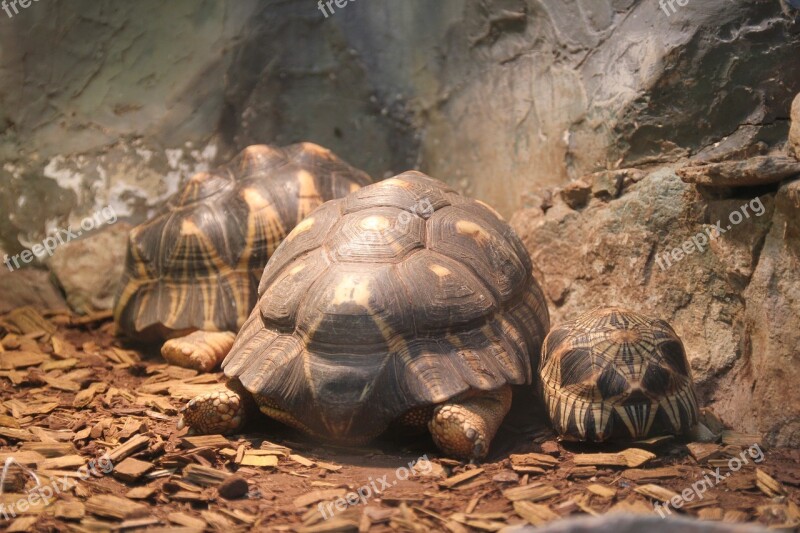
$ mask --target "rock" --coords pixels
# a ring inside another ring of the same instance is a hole
[[[234,475],[229,477],[218,486],[217,490],[220,496],[226,499],[231,500],[244,497],[249,492],[249,487],[247,482],[244,478]]]
[[[676,161],[688,154],[704,154],[719,161],[763,143],[770,150],[784,145],[788,129],[786,115],[793,95],[800,91],[800,69],[795,68],[800,34],[776,1],[697,0],[664,13],[660,3],[625,0],[440,2],[431,10],[429,0],[371,2],[328,18],[302,2],[248,0],[132,2],[110,11],[94,0],[72,0],[64,11],[27,10],[25,16],[0,18],[2,34],[15,46],[4,48],[0,73],[0,122],[6,133],[0,140],[0,202],[8,219],[0,222],[0,242],[43,231],[49,221],[114,201],[120,215],[138,223],[151,215],[183,178],[254,143],[311,140],[329,147],[374,176],[419,167],[489,203],[506,216],[523,206],[526,196],[542,187],[556,187],[611,165],[623,167]],[[41,198],[48,198],[48,209],[30,209]],[[730,66],[718,58],[737,58]]]
[[[48,272],[32,268],[25,268],[9,272],[0,264],[0,314],[6,313],[16,308],[29,305],[39,309],[67,310],[66,301],[53,282]]]
[[[784,156],[760,156],[742,161],[728,161],[697,166],[686,167],[676,170],[678,174],[684,182],[713,187],[744,187],[766,185],[780,182],[788,178],[800,175],[800,162],[792,158]]]
[[[87,314],[95,311],[111,309],[124,265],[128,238],[131,226],[123,222],[118,222],[112,225],[93,232],[80,240],[69,242],[57,248],[47,264],[65,293],[67,302],[72,309],[79,313]]]
[[[725,422],[744,432],[763,434],[771,445],[800,446],[800,403],[786,400],[786,390],[795,390],[800,382],[800,332],[795,324],[800,323],[800,235],[791,231],[799,218],[796,204],[798,181],[786,184],[777,192],[749,199],[740,188],[736,198],[703,198],[693,185],[686,184],[670,169],[655,170],[616,198],[606,201],[595,198],[580,212],[560,203],[542,215],[538,210],[517,212],[510,222],[529,250],[550,305],[552,324],[560,323],[596,306],[618,305],[670,321],[684,342],[701,398],[701,404],[710,406]],[[714,237],[717,220],[724,233]]]
[[[560,191],[560,194],[565,203],[573,209],[578,209],[583,207],[588,203],[592,190],[592,186],[585,181],[579,179],[568,184],[564,189]]]
[[[788,149],[789,153],[798,159],[800,159],[800,93],[798,93],[793,102],[791,108],[791,123],[788,144]]]

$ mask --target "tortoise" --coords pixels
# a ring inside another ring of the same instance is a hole
[[[530,384],[550,319],[542,291],[533,276],[530,258],[518,237],[490,206],[460,195],[441,182],[417,172],[407,172],[323,205],[297,226],[276,251],[264,271],[259,290],[260,299],[222,365],[229,387],[195,397],[183,410],[179,428],[188,425],[195,433],[233,433],[240,429],[253,408],[314,438],[340,445],[363,444],[387,431],[430,431],[436,445],[449,456],[482,459],[511,404],[511,385]]]
[[[611,440],[627,441],[668,434],[682,434],[692,429],[699,419],[695,392],[691,372],[682,342],[668,322],[617,307],[595,309],[556,327],[548,335],[543,345],[539,371],[543,396],[554,429],[564,440],[602,442]]]
[[[369,176],[345,163],[328,150],[312,143],[299,143],[282,148],[266,145],[249,146],[230,162],[211,172],[201,172],[192,176],[181,190],[173,196],[156,216],[130,232],[125,267],[115,303],[115,318],[119,331],[136,340],[151,342],[166,340],[161,353],[171,363],[207,371],[217,366],[232,346],[235,335],[256,303],[258,281],[269,258],[286,235],[315,208],[330,199],[342,197],[371,182]]]

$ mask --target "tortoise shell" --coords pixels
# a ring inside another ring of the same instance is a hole
[[[520,240],[494,210],[482,203],[459,195],[443,183],[416,172],[407,172],[321,206],[292,231],[268,262],[259,287],[259,301],[222,366],[227,377],[236,378],[259,400],[291,415],[303,431],[325,439],[342,442],[364,441],[383,432],[391,422],[412,409],[434,405],[470,392],[494,390],[506,384],[530,384],[542,342],[549,327],[549,317],[542,291],[533,276],[530,259]]]
[[[554,429],[565,439],[594,441],[642,439],[649,436],[685,433],[698,419],[697,403],[690,369],[682,342],[667,322],[618,308],[605,308],[588,312],[553,329],[545,339],[540,366],[541,388]]]
[[[372,181],[367,175],[343,162],[328,150],[311,143],[301,143],[282,148],[258,144],[248,147],[229,163],[211,172],[195,174],[155,217],[131,231],[124,273],[115,304],[115,318],[121,331],[140,340],[151,340],[186,330],[237,331],[256,303],[258,281],[269,258],[286,235],[309,213],[327,200],[342,197]]]

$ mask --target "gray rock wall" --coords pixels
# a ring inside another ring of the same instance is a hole
[[[10,19],[0,12],[0,207],[0,248],[15,252],[50,229],[111,203],[122,217],[138,223],[189,174],[256,142],[317,141],[378,177],[417,167],[495,205],[505,215],[526,204],[539,187],[556,185],[594,170],[673,160],[684,155],[714,158],[784,142],[791,96],[800,90],[800,34],[796,20],[777,0],[691,0],[667,16],[656,0],[421,0],[352,2],[326,19],[314,3],[280,0],[171,1],[60,0],[33,4]]]

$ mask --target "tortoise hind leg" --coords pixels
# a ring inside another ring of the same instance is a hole
[[[477,395],[461,400],[453,400],[437,406],[428,426],[436,445],[446,454],[465,459],[482,459],[487,454],[492,440],[510,408],[512,395],[511,387],[507,385],[499,389]]]
[[[232,381],[227,384],[225,389],[204,393],[190,400],[181,412],[181,416],[177,425],[177,429],[181,430],[185,426],[189,427],[194,434],[229,434],[235,432],[243,427],[247,419],[256,409],[251,394],[237,381]]]
[[[196,331],[188,335],[171,339],[165,342],[161,350],[162,356],[171,364],[178,366],[195,369],[201,372],[210,372],[219,366],[234,344],[235,334],[231,332]]]

